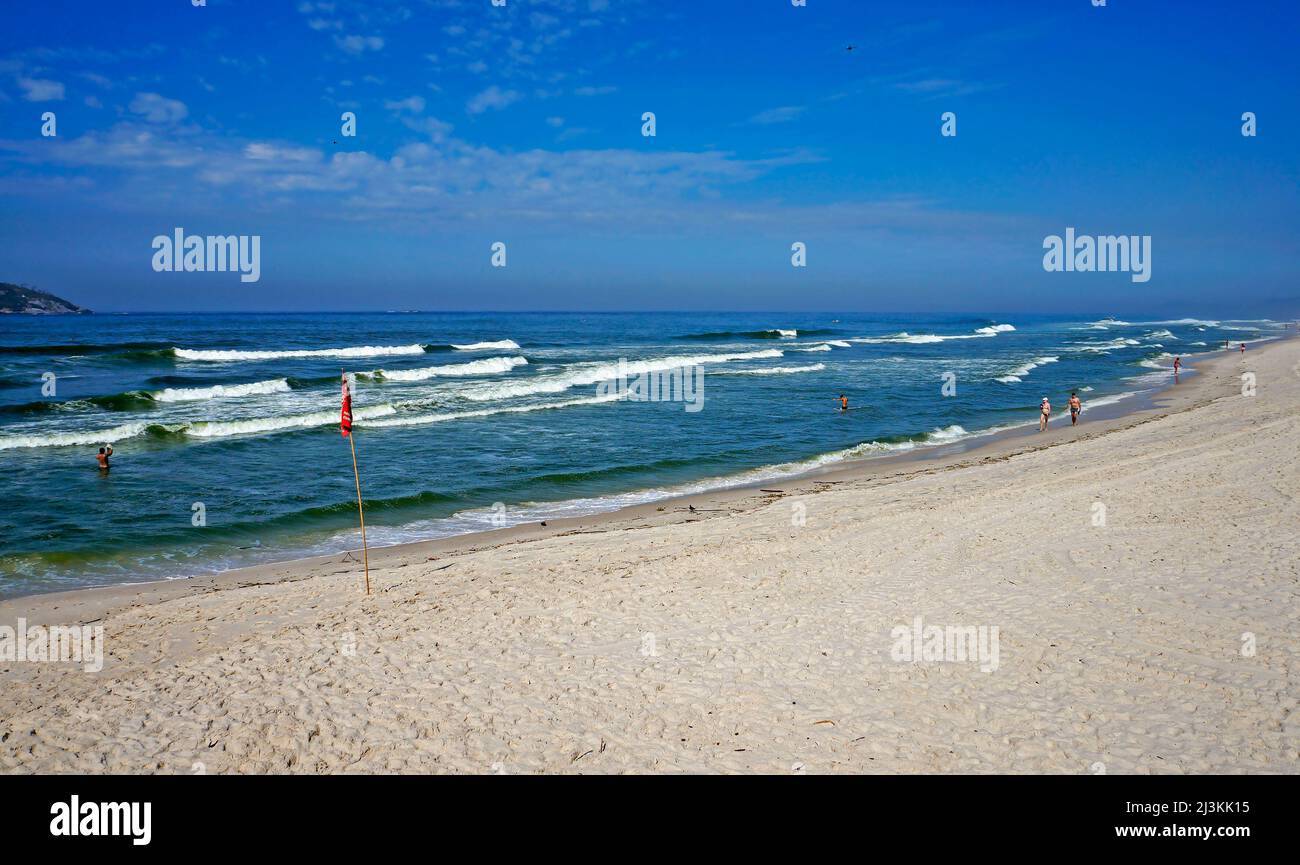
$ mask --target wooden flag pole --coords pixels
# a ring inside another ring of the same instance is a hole
[[[359,473],[355,449],[354,432],[351,427],[351,420],[350,405],[345,405],[345,409],[348,409],[345,419],[347,423],[345,434],[349,441],[354,470],[354,477],[356,485],[358,508],[363,544],[363,564],[365,576],[366,595],[370,595],[370,586],[368,566],[368,547],[364,517],[363,503],[359,479]],[[343,370],[344,387],[345,393],[350,397],[347,387],[347,373]]]
[[[360,521],[363,543],[363,557],[365,576],[366,594],[370,595],[370,585],[368,569],[368,549],[361,492],[359,481],[359,472],[357,466],[354,438],[354,432],[348,436],[351,448],[356,484]]]

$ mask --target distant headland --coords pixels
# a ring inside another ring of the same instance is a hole
[[[8,283],[0,283],[0,314],[19,314],[42,315],[69,314],[88,314],[92,311],[49,293],[28,286]]]

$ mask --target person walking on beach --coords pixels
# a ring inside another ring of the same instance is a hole
[[[848,405],[848,399],[844,394],[840,394],[838,398],[840,404],[840,408],[841,412],[846,412],[849,410]]]
[[[1072,392],[1068,402],[1071,415],[1071,426],[1077,425],[1077,421],[1081,408],[1081,402],[1076,392]]]
[[[1039,431],[1045,431],[1047,430],[1051,412],[1051,404],[1046,396],[1042,398],[1040,405],[1040,414]]]
[[[97,456],[98,467],[101,472],[106,473],[111,469],[109,459],[113,453],[111,445],[100,447]]]
[[[1181,365],[1181,358],[1176,356],[1173,364],[1174,374],[1176,378],[1179,373]]]
[[[1244,342],[1243,341],[1240,345],[1240,351],[1243,356],[1244,356],[1244,352],[1246,347]]]

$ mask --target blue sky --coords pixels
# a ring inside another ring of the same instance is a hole
[[[1020,2],[820,0],[692,0],[429,0],[289,2],[150,0],[129,4],[45,0],[5,6],[0,34],[0,280],[33,284],[99,310],[666,309],[1096,312],[1148,311],[1216,315],[1300,316],[1297,260],[1300,219],[1300,11],[1294,2]],[[262,280],[248,285],[229,273],[153,273],[151,240],[180,226],[192,234],[260,234]],[[1070,226],[1082,234],[1152,235],[1152,280],[1136,285],[1123,273],[1044,273],[1042,240]],[[808,267],[790,267],[790,243],[808,244]],[[492,242],[507,243],[508,267],[489,266]],[[357,136],[340,136],[342,112],[356,113]],[[957,136],[939,135],[944,111],[957,114]],[[1241,135],[1242,112],[1256,112],[1258,135]],[[56,113],[57,137],[40,135],[44,111]],[[641,136],[644,111],[656,113],[657,136]]]

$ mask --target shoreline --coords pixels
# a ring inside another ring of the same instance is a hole
[[[951,443],[921,444],[914,449],[874,456],[852,457],[792,475],[709,489],[577,516],[548,518],[545,526],[536,522],[374,547],[369,550],[372,570],[420,559],[432,561],[501,546],[572,534],[638,528],[709,518],[708,514],[742,512],[766,505],[777,498],[813,495],[837,485],[860,482],[887,483],[922,474],[996,461],[1078,440],[1085,440],[1202,405],[1217,397],[1206,394],[1222,377],[1222,368],[1241,358],[1235,350],[1184,355],[1193,373],[1176,384],[1172,380],[1090,411],[1086,402],[1079,426],[1071,432],[1067,411],[1056,410],[1047,434],[1039,438],[1035,421],[982,433]],[[235,568],[211,574],[50,591],[0,597],[0,621],[21,614],[34,623],[56,622],[53,611],[76,611],[86,621],[98,621],[107,610],[138,602],[153,603],[198,593],[252,585],[265,585],[348,571],[353,559],[360,565],[359,547],[322,555],[292,558]],[[1294,333],[1267,340],[1251,351],[1261,353],[1297,337]]]

